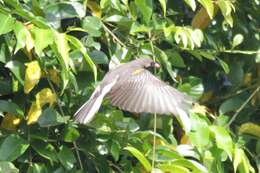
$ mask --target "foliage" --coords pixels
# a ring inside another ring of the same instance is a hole
[[[256,172],[260,169],[259,108],[260,90],[259,83],[260,72],[259,35],[259,1],[201,0],[168,1],[164,0],[102,0],[98,1],[88,0],[67,1],[47,0],[0,0],[0,106],[1,118],[0,145],[0,172],[26,172],[30,173],[43,172],[144,172],[215,173],[234,172],[245,173]],[[162,67],[155,75],[191,96],[206,107],[196,103],[190,117],[192,126],[190,132],[185,134],[175,118],[168,116],[157,116],[156,122],[157,132],[153,131],[153,116],[145,113],[136,118],[132,113],[122,111],[110,105],[108,100],[105,101],[94,121],[87,125],[78,125],[73,122],[73,114],[89,97],[95,86],[108,70],[108,64],[110,60],[126,62],[137,56],[149,56],[160,62]],[[153,155],[153,140],[155,136],[155,155]]]

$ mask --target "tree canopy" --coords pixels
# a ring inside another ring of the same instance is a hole
[[[0,151],[0,172],[56,173],[67,172],[98,172],[169,173],[224,173],[228,172],[253,173],[260,171],[260,90],[260,69],[259,0],[246,1],[238,0],[98,0],[0,0]],[[158,77],[196,100],[189,118],[191,123],[191,131],[186,133],[176,119],[172,116],[144,114],[137,115],[119,109],[110,105],[109,100],[105,100],[95,118],[90,124],[84,125],[75,124],[73,114],[90,96],[95,87],[109,69],[109,61],[127,62],[138,57],[150,57],[161,63],[161,68],[154,73]]]

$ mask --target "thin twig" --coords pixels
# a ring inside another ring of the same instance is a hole
[[[78,148],[75,141],[74,140],[73,145],[74,147],[76,152],[77,158],[79,162],[80,167],[83,171],[83,167],[82,163],[78,149]],[[57,93],[54,87],[49,78],[48,73],[46,70],[44,70],[47,75],[45,76],[47,76],[47,80],[51,88],[51,89],[55,94],[57,97]],[[61,105],[59,101],[59,99],[57,99],[57,104],[62,116],[64,117],[65,115]]]
[[[77,158],[79,162],[80,167],[83,171],[83,166],[80,156],[78,148],[76,143],[74,140],[73,145],[74,147],[76,152]]]
[[[121,46],[126,47],[126,46],[114,33],[108,28],[107,28],[105,24],[101,25],[103,26],[104,30],[110,34],[113,38],[113,39],[117,41]]]
[[[153,144],[152,159],[152,168],[151,172],[154,172],[155,166],[155,162],[156,146],[156,133],[157,119],[157,115],[158,114],[154,113],[154,118],[153,133],[154,133],[153,136]],[[152,55],[154,62],[155,60],[155,59],[154,52],[155,54],[154,47],[152,41],[151,31],[150,33],[149,31],[149,41],[152,51]],[[154,68],[154,72],[156,72],[156,68]]]
[[[238,110],[237,108],[237,110],[230,120],[226,126],[227,127],[229,127],[236,118],[238,115],[248,103],[254,96],[258,91],[259,91],[260,87],[259,85],[254,91],[248,98],[239,108]]]

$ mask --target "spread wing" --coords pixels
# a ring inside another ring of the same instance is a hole
[[[187,112],[191,108],[192,102],[191,98],[180,92],[176,89],[167,84],[160,80],[147,70],[143,69],[131,74],[129,78],[128,76],[124,79],[119,79],[117,83],[113,88],[108,94],[108,98],[110,99],[112,105],[118,106],[121,109],[136,113],[149,112],[147,113],[170,114],[179,115]]]

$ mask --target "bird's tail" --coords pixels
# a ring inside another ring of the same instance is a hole
[[[82,124],[86,124],[90,122],[98,111],[100,107],[103,100],[103,99],[106,95],[112,88],[115,85],[117,78],[110,83],[101,88],[101,86],[98,86],[93,93],[88,101],[81,106],[74,115],[75,119],[75,121]]]

